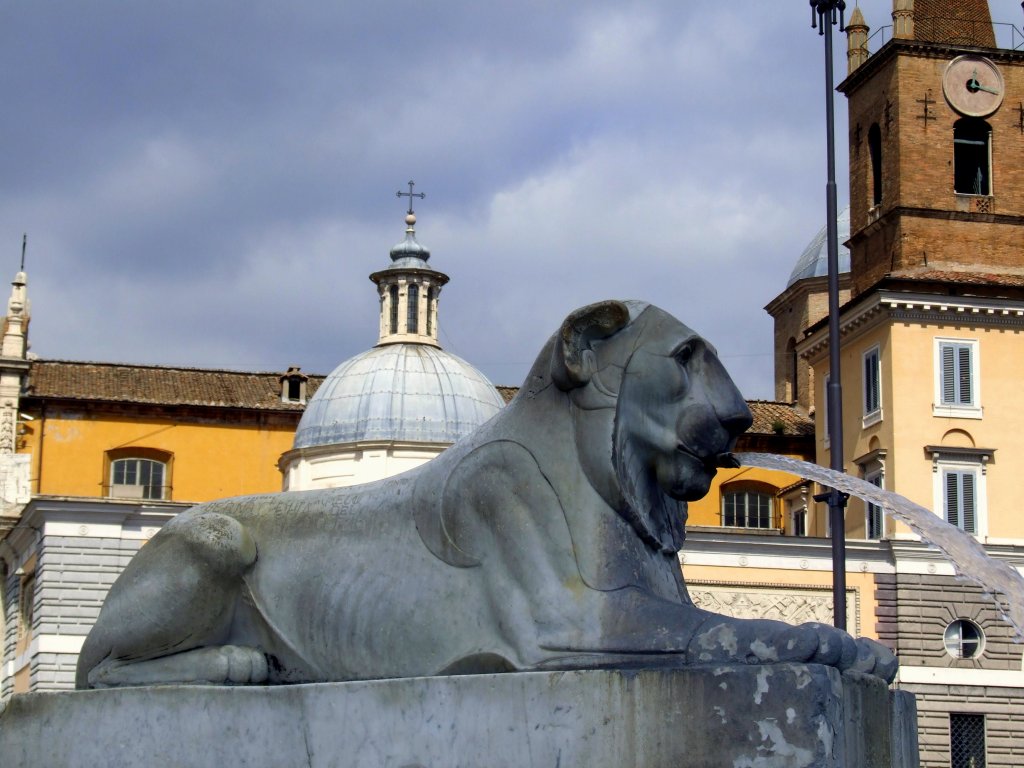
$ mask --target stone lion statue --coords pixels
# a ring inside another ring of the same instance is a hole
[[[701,610],[690,601],[676,554],[683,543],[687,501],[705,496],[718,466],[735,464],[729,451],[751,421],[749,409],[707,341],[664,311],[642,303],[606,301],[574,311],[544,347],[517,397],[496,417],[432,461],[410,472],[375,483],[347,488],[234,498],[196,506],[171,521],[138,553],[112,588],[81,653],[76,680],[79,688],[164,683],[288,683],[628,665],[816,662],[893,679],[897,662],[885,647],[824,625],[735,619]]]

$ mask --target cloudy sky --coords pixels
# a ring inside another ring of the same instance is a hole
[[[294,363],[320,374],[376,342],[378,298],[366,275],[388,264],[388,249],[403,236],[405,203],[394,196],[412,178],[428,198],[417,204],[419,240],[433,252],[431,264],[452,276],[441,302],[442,342],[501,384],[519,384],[541,344],[571,308],[601,298],[642,298],[662,306],[713,340],[747,397],[771,398],[771,322],[762,307],[783,289],[798,254],[823,224],[825,171],[823,39],[810,29],[807,1],[725,3],[718,0],[443,2],[302,1],[15,2],[0,11],[0,280],[17,271],[22,233],[27,231],[33,351],[41,357],[279,371]],[[865,0],[860,5],[873,30],[890,23],[891,0]],[[838,98],[840,205],[846,204],[845,108]],[[1018,0],[992,0],[993,18],[1024,26]],[[837,81],[845,71],[845,37],[836,35]]]

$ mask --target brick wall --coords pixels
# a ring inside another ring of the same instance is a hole
[[[1024,133],[1019,106],[1024,100],[1024,53],[992,50],[988,52],[1006,80],[1003,106],[986,119],[992,131],[992,196],[957,195],[953,189],[953,124],[962,117],[945,102],[941,79],[949,62],[962,51],[952,48],[925,48],[894,40],[893,47],[863,68],[862,79],[843,86],[849,97],[851,244],[855,294],[862,292],[890,272],[928,267],[957,271],[1022,273],[1024,266],[1021,244],[1024,233]],[[877,123],[881,135],[882,203],[874,210],[871,204],[872,178],[868,132]]]
[[[917,40],[984,47],[995,47],[995,40],[990,11],[987,0],[957,0],[953,2],[946,0],[914,0],[914,36]]]
[[[775,400],[782,402],[794,402],[803,409],[808,411],[814,407],[814,383],[813,370],[805,359],[799,359],[795,367],[796,378],[794,382],[794,367],[789,343],[791,338],[798,344],[804,337],[805,329],[828,315],[827,277],[804,278],[800,283],[790,287],[767,307],[774,320],[774,366]],[[840,275],[840,287],[839,300],[841,305],[850,298],[849,275]]]

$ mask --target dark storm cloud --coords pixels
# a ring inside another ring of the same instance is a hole
[[[771,397],[771,325],[762,307],[784,288],[790,267],[824,220],[823,50],[804,3],[641,2],[402,3],[309,2],[291,6],[269,2],[26,3],[7,6],[0,21],[0,247],[13,274],[21,232],[28,231],[33,350],[41,356],[267,369],[296,364],[321,374],[376,341],[377,299],[367,274],[386,265],[388,248],[402,237],[403,204],[393,196],[412,177],[429,196],[418,207],[420,240],[434,250],[433,263],[453,277],[442,298],[442,342],[500,383],[518,383],[540,345],[569,308],[610,295],[643,298],[660,304],[713,339],[747,396]],[[861,3],[872,28],[889,22],[887,0]],[[1018,21],[1018,4],[999,0],[992,14]],[[840,190],[844,188],[845,127],[839,130]],[[844,71],[844,38],[836,36],[838,76]],[[837,122],[846,120],[839,96]]]

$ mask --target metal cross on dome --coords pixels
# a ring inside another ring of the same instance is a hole
[[[425,199],[425,193],[414,193],[413,190],[415,182],[411,179],[408,183],[409,188],[409,192],[396,191],[396,197],[400,198],[404,196],[409,197],[409,204],[408,215],[414,215],[413,206],[413,198],[417,197],[421,199]]]

